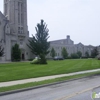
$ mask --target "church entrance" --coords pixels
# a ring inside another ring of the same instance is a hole
[[[25,57],[23,53],[22,56],[22,60],[25,60]]]
[[[25,50],[23,49],[21,49],[21,60],[25,60]]]

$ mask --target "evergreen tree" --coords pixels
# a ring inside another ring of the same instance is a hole
[[[62,55],[65,60],[68,56],[68,55],[67,51],[65,47],[63,47],[62,51]]]
[[[3,49],[2,45],[0,45],[0,56],[1,58],[4,54],[4,47]]]
[[[77,54],[80,59],[82,56],[82,52],[80,51],[78,51]]]
[[[36,32],[35,37],[34,35],[30,41],[29,39],[29,43],[28,46],[31,50],[32,53],[40,57],[40,64],[47,64],[47,62],[45,56],[49,53],[48,48],[49,50],[50,43],[47,41],[49,37],[48,34],[49,31],[46,24],[45,24],[43,20],[41,20],[41,23],[36,25],[38,26],[34,29],[36,29]]]
[[[91,52],[91,57],[94,58],[98,55],[98,50],[96,46]]]
[[[54,49],[55,48],[52,48],[50,54],[53,59],[56,55],[56,53]]]
[[[85,53],[85,57],[89,58],[89,54],[87,50]]]
[[[11,54],[12,58],[12,61],[20,61],[21,59],[21,51],[18,44],[15,44],[12,48],[12,56]]]

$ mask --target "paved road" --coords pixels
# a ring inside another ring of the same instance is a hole
[[[92,89],[95,87],[100,86],[100,76],[93,76],[91,77],[85,78],[77,80],[71,81],[64,83],[50,86],[36,89],[28,91],[18,93],[2,96],[0,98],[0,100],[91,100]]]

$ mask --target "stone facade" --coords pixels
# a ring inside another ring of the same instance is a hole
[[[4,0],[4,13],[3,15],[0,11],[0,43],[4,48],[5,52],[4,59],[6,61],[11,61],[11,50],[12,46],[16,43],[19,44],[21,51],[21,59],[24,60],[30,59],[30,55],[31,55],[29,48],[27,46],[28,41],[29,37],[29,35],[27,23],[27,0]]]

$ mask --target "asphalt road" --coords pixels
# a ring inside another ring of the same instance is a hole
[[[50,86],[36,89],[28,91],[18,93],[2,96],[0,96],[0,100],[92,100],[91,97],[93,88],[100,86],[100,76],[93,76],[91,77],[85,78],[77,80],[67,82],[60,84]],[[100,89],[99,87],[98,89]]]

